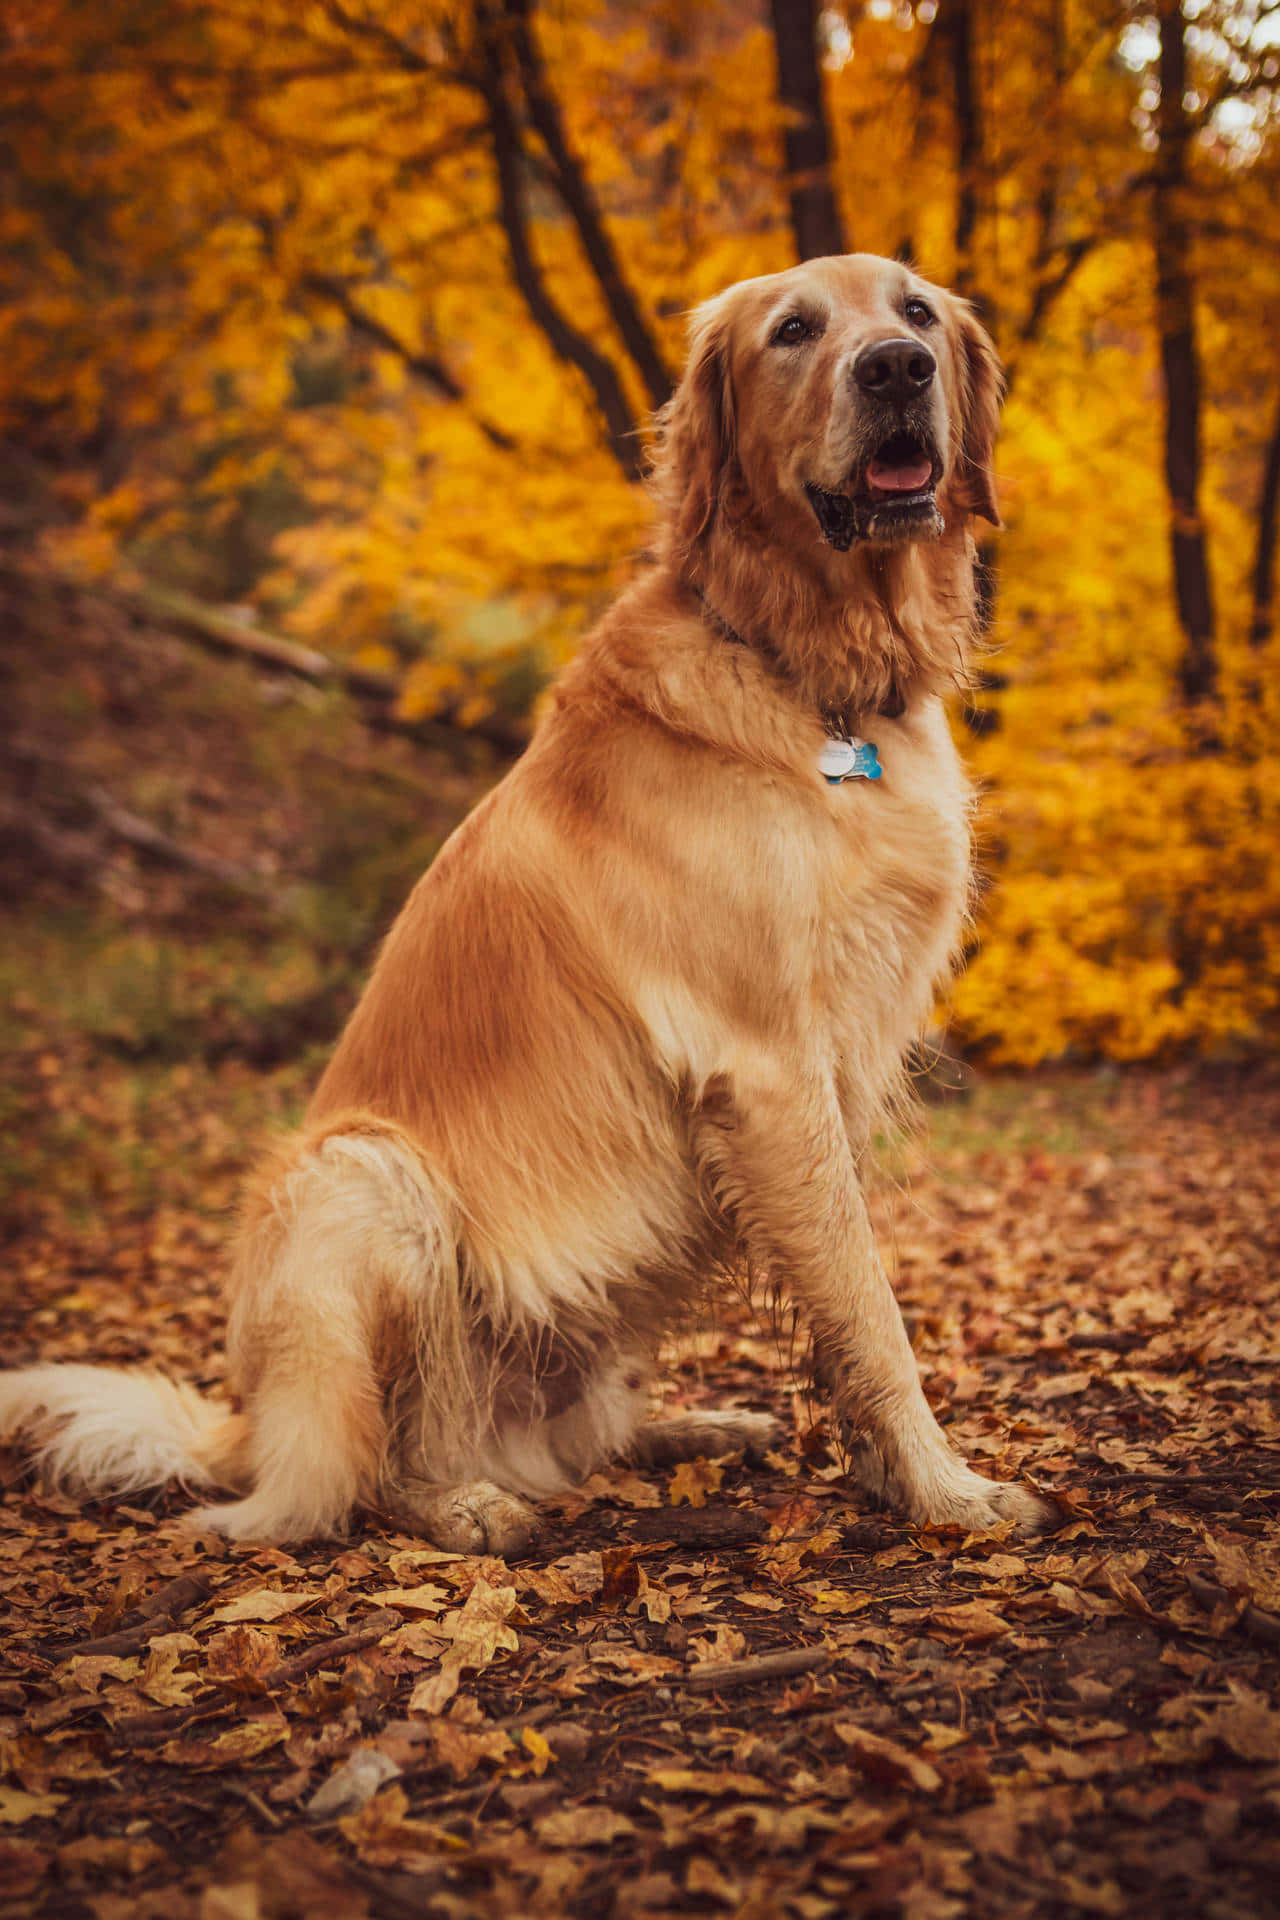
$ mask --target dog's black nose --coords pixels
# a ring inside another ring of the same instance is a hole
[[[928,388],[936,371],[936,363],[932,354],[918,341],[907,338],[889,338],[867,347],[857,356],[852,369],[854,380],[863,391],[876,398],[902,403],[918,396]]]

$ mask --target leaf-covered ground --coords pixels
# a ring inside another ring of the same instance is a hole
[[[0,1876],[8,1913],[120,1920],[259,1920],[259,1916],[738,1915],[1195,1915],[1244,1920],[1280,1910],[1280,1584],[1275,1383],[1280,1077],[1259,1069],[1223,1076],[1148,1073],[996,1082],[937,1114],[927,1155],[912,1151],[879,1206],[935,1404],[962,1449],[1000,1476],[1026,1472],[1061,1499],[1063,1526],[1040,1543],[923,1533],[869,1510],[843,1479],[819,1409],[795,1393],[776,1337],[735,1301],[670,1358],[667,1400],[698,1405],[728,1397],[781,1413],[792,1437],[762,1468],[702,1462],[661,1477],[608,1472],[553,1510],[539,1546],[519,1563],[450,1557],[371,1519],[343,1543],[241,1552],[181,1528],[182,1497],[81,1509],[11,1481],[0,1509],[0,1589],[8,1661],[0,1693]],[[157,1359],[178,1374],[217,1379],[219,1246],[248,1141],[244,1112],[290,1106],[290,1071],[253,1075],[234,1062],[164,1072],[138,1118],[134,1081],[44,1034],[16,1064],[27,1139],[74,1114],[91,1187],[27,1195],[9,1238],[3,1355]]]
[[[1256,1070],[995,1079],[934,1113],[930,1145],[899,1160],[878,1206],[935,1404],[965,1453],[997,1474],[1030,1473],[1062,1501],[1063,1527],[1038,1544],[923,1534],[869,1510],[844,1483],[820,1411],[794,1392],[784,1350],[735,1300],[670,1358],[668,1402],[737,1399],[781,1414],[791,1437],[763,1469],[727,1460],[656,1478],[611,1472],[559,1507],[535,1553],[515,1565],[448,1558],[369,1519],[348,1541],[299,1551],[235,1552],[182,1530],[183,1498],[86,1508],[38,1497],[11,1467],[0,1504],[0,1897],[5,1913],[89,1920],[339,1920],[343,1916],[907,1915],[1195,1915],[1244,1920],[1280,1910],[1276,1336],[1280,1073]],[[37,594],[0,579],[0,1357],[147,1361],[212,1386],[221,1377],[219,1282],[236,1194],[263,1131],[296,1117],[381,924],[493,768],[369,733],[346,707],[203,656],[82,596]]]

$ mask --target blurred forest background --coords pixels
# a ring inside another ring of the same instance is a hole
[[[524,737],[541,685],[618,587],[646,536],[645,438],[679,371],[687,309],[735,279],[845,248],[901,254],[973,299],[998,341],[1011,381],[998,469],[1006,530],[983,555],[991,651],[957,726],[987,796],[981,839],[988,887],[951,1017],[959,1046],[997,1061],[1239,1055],[1275,1041],[1280,970],[1280,756],[1274,572],[1280,484],[1280,7],[1262,0],[874,0],[828,8],[771,0],[10,0],[0,30],[0,568],[6,685],[0,867],[25,923],[0,964],[21,1029],[59,1022],[133,1055],[200,1047],[270,1060],[339,1025],[343,1003],[414,873]],[[44,1100],[61,1069],[40,1041],[33,1069]]]

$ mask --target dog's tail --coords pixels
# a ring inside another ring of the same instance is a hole
[[[17,1445],[39,1469],[46,1483],[85,1496],[136,1493],[176,1479],[191,1489],[241,1488],[244,1476],[245,1422],[222,1402],[204,1397],[194,1386],[174,1384],[157,1374],[77,1364],[45,1364],[0,1374],[0,1443]]]

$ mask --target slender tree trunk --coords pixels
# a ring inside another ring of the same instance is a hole
[[[1213,604],[1206,538],[1199,506],[1200,460],[1200,388],[1190,236],[1186,205],[1188,147],[1192,129],[1184,104],[1186,85],[1185,29],[1180,0],[1159,0],[1160,56],[1159,152],[1154,176],[1153,217],[1157,303],[1165,392],[1165,469],[1170,508],[1171,549],[1177,611],[1184,638],[1180,675],[1183,698],[1189,706],[1212,699],[1217,683]]]
[[[849,251],[834,192],[830,148],[817,43],[817,0],[771,0],[772,25],[777,57],[779,97],[788,117],[784,133],[784,152],[792,226],[800,260]]]
[[[955,290],[974,301],[986,325],[994,334],[996,322],[994,303],[983,286],[977,263],[977,251],[989,214],[986,176],[987,160],[983,101],[977,55],[977,0],[951,0],[941,21],[950,51],[954,105],[956,192],[954,239],[956,254]]]
[[[1265,456],[1262,488],[1258,515],[1255,557],[1252,575],[1252,614],[1249,633],[1251,647],[1259,650],[1267,645],[1273,628],[1273,604],[1278,523],[1280,519],[1280,395],[1278,395],[1272,429]]]

